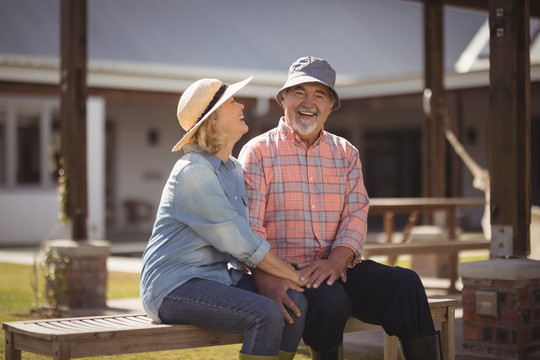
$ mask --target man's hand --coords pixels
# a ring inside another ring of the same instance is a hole
[[[293,319],[287,310],[288,307],[296,316],[300,316],[301,312],[292,299],[287,295],[287,290],[292,289],[303,293],[303,288],[289,280],[273,276],[258,269],[252,269],[253,277],[259,294],[263,295],[274,300],[281,306],[284,316],[285,322],[292,324],[294,320]]]
[[[301,271],[300,280],[307,280],[306,287],[309,288],[318,288],[325,280],[329,286],[330,286],[341,277],[342,281],[346,282],[346,271],[355,254],[349,249],[345,247],[336,247],[331,253],[328,259],[318,259],[310,263],[297,265]]]

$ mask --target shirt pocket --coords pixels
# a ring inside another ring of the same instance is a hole
[[[345,193],[345,179],[341,177],[335,176],[324,176],[322,184],[324,185],[322,190],[324,209],[327,212],[333,213],[327,215],[330,216],[339,218],[339,214],[340,215],[343,208]]]

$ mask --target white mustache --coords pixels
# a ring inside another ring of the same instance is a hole
[[[318,111],[315,109],[311,109],[303,107],[301,107],[297,109],[297,112],[313,115],[318,115]]]

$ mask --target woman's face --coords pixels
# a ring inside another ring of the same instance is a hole
[[[222,133],[226,135],[228,142],[232,142],[236,143],[249,129],[247,125],[244,121],[244,115],[243,113],[244,105],[235,101],[233,97],[231,97],[221,105],[222,111],[222,117],[217,120],[216,127]]]

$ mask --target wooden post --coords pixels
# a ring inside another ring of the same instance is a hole
[[[423,148],[422,155],[422,194],[426,197],[446,197],[446,142],[444,133],[445,105],[445,91],[443,85],[443,73],[443,4],[442,0],[424,1],[424,47],[425,87],[431,91],[429,110],[425,113],[422,144]]]
[[[61,0],[61,35],[61,139],[62,154],[64,161],[64,172],[66,176],[67,204],[66,212],[71,221],[72,235],[73,240],[83,240],[87,238],[87,188],[86,183],[87,179],[86,160],[86,104],[87,96],[86,79],[87,45],[87,0]]]
[[[530,114],[530,65],[529,0],[491,0],[489,11],[490,35],[490,117],[489,121],[490,143],[490,166],[492,245],[492,257],[526,257],[530,251],[530,208],[531,175],[530,132],[531,123]]]

